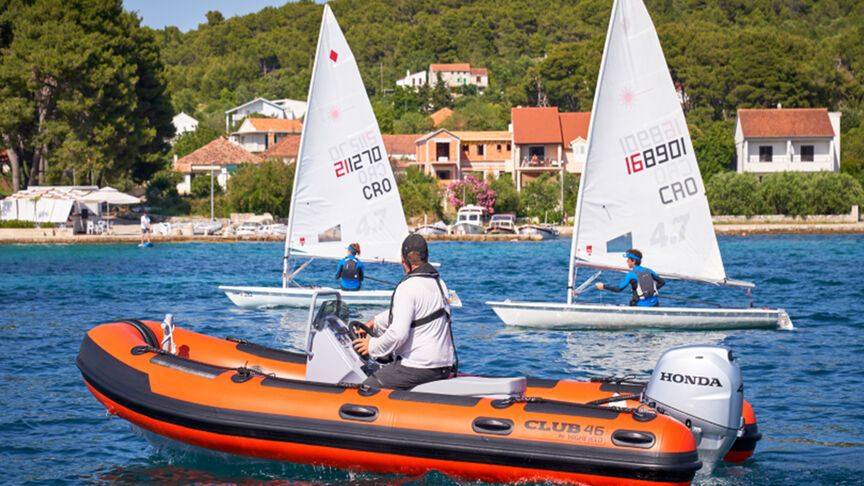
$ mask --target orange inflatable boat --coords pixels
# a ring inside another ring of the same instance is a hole
[[[441,382],[466,385],[484,395],[473,396],[432,388],[408,391],[368,388],[349,383],[329,383],[307,380],[307,367],[314,363],[307,355],[275,349],[235,339],[219,339],[174,327],[169,334],[175,353],[161,349],[166,336],[160,323],[127,320],[94,327],[83,339],[76,362],[90,391],[111,412],[152,433],[207,449],[267,459],[385,473],[416,475],[434,469],[454,476],[495,482],[550,481],[605,485],[635,484],[640,485],[689,484],[701,464],[693,433],[683,423],[633,399],[645,387],[616,381],[586,382],[533,379],[504,379],[464,376]],[[747,457],[744,450],[735,452],[737,461]]]

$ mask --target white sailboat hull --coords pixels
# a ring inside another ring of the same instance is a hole
[[[659,329],[670,330],[712,330],[768,328],[793,329],[792,323],[786,312],[780,309],[730,308],[644,307],[624,306],[601,304],[571,304],[498,301],[486,302],[506,325],[550,329],[597,330]]]
[[[389,306],[392,290],[374,290],[342,291],[337,289],[322,287],[291,287],[285,288],[271,287],[219,286],[219,289],[224,291],[230,300],[236,305],[243,308],[309,307],[313,294],[317,291],[340,291],[342,301],[352,305]]]

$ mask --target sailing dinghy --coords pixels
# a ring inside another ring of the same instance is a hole
[[[296,284],[293,278],[313,259],[342,259],[349,243],[360,243],[361,261],[400,264],[401,241],[409,234],[399,194],[379,128],[354,57],[330,8],[325,5],[308,96],[308,106],[301,138],[292,194],[291,208],[284,249],[282,287],[219,286],[236,305],[249,308],[296,306],[308,306],[315,291],[336,290],[324,287],[303,287]],[[389,305],[392,289],[376,290],[342,291],[342,300],[350,304]],[[293,257],[305,257],[310,259],[294,271],[291,266]],[[451,306],[460,306],[458,298],[451,292]]]
[[[662,277],[746,288],[749,293],[754,284],[727,278],[714,232],[704,187],[683,113],[653,24],[642,0],[616,0],[613,7],[595,94],[589,131],[589,151],[580,183],[571,248],[567,303],[486,302],[507,325],[549,328],[586,329],[623,329],[640,328],[689,329],[792,328],[791,320],[783,309],[758,309],[746,308],[641,307],[575,303],[573,299],[598,276],[599,271],[578,288],[574,288],[577,267],[585,267],[602,270],[628,271],[623,254],[629,248],[641,249],[646,258],[646,263]]]

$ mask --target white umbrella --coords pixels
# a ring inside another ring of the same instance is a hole
[[[110,204],[121,205],[139,204],[141,200],[140,198],[121,192],[114,188],[106,186],[79,199],[81,202],[95,202],[99,203],[106,202],[109,216],[105,219],[110,219]],[[108,226],[110,229],[110,224]]]

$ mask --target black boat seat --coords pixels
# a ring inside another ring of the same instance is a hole
[[[465,396],[504,397],[521,396],[526,392],[527,381],[526,377],[492,377],[470,376],[459,376],[459,377],[429,382],[413,387],[411,391],[418,392]]]

